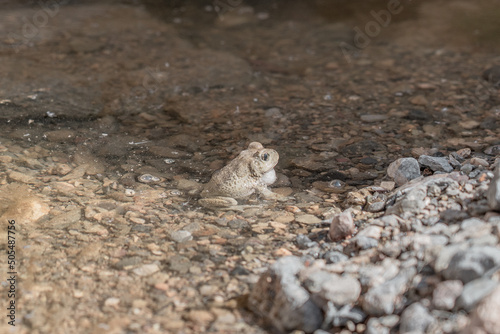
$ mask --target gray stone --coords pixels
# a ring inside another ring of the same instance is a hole
[[[357,233],[356,237],[360,237],[360,236],[372,238],[378,240],[380,239],[383,229],[380,226],[370,225],[368,226]]]
[[[396,326],[399,321],[399,316],[395,315],[389,315],[384,317],[376,318],[372,318],[367,322],[367,326],[365,334],[389,334],[392,328]]]
[[[467,163],[461,166],[460,171],[464,173],[464,174],[468,174],[472,172],[472,171],[476,167],[471,164]]]
[[[320,309],[311,299],[307,290],[302,287],[297,277],[298,273],[304,268],[304,264],[300,258],[293,256],[287,256],[277,260],[259,280],[255,285],[249,295],[248,302],[248,307],[254,312],[282,332],[287,332],[295,330],[302,330],[306,332],[312,332],[320,327],[323,321],[323,317]]]
[[[458,279],[465,283],[467,283],[482,276],[486,272],[490,269],[500,264],[500,249],[495,247],[487,246],[474,246],[464,250],[458,250],[451,258],[446,269],[442,273],[445,278],[450,279]]]
[[[323,255],[323,259],[325,259],[327,263],[336,263],[346,261],[350,258],[348,256],[340,252],[336,251],[328,251]]]
[[[413,188],[400,199],[392,206],[387,209],[387,214],[394,214],[398,215],[416,213],[421,211],[425,206],[424,200],[427,194],[427,187],[424,185],[420,185]]]
[[[414,333],[412,334],[421,333],[425,333],[430,324],[435,321],[433,317],[429,313],[427,309],[420,303],[416,302],[411,305],[404,310],[401,316],[400,323],[400,333]]]
[[[170,234],[170,239],[175,242],[180,243],[181,243],[192,240],[193,238],[192,234],[188,231],[182,230],[177,230],[179,231],[174,231],[171,233]]]
[[[488,278],[483,277],[472,281],[468,283],[464,286],[462,294],[460,296],[457,300],[457,307],[465,310],[469,312],[484,298],[488,295],[499,286],[499,283]]]
[[[454,308],[456,300],[461,294],[463,290],[463,283],[459,280],[448,280],[439,283],[434,290],[433,293],[432,304],[438,309],[447,310],[451,310]]]
[[[381,316],[393,313],[397,305],[401,302],[402,296],[408,288],[408,284],[415,275],[417,270],[413,267],[412,267],[402,269],[396,277],[382,284],[369,289],[367,293],[364,296],[362,303],[363,310],[369,315],[376,316]]]
[[[377,318],[370,318],[368,322],[367,323],[365,334],[389,334],[390,332],[390,328],[386,327],[382,324],[380,322]]]
[[[398,186],[400,186],[406,183],[411,180],[416,178],[420,176],[420,167],[416,159],[412,158],[400,158],[390,164],[387,170],[387,175],[395,181]]]
[[[323,323],[322,328],[337,327],[345,326],[349,321],[355,324],[359,323],[365,320],[366,316],[364,312],[358,308],[347,305],[337,308],[332,302],[328,302],[326,306],[322,308],[325,310],[325,319]]]
[[[465,334],[475,334],[479,333],[500,334],[500,286],[499,286],[478,305],[472,313],[470,318],[471,320],[469,326],[465,330],[460,333]]]
[[[358,248],[364,250],[377,247],[378,245],[378,241],[375,239],[369,237],[359,236],[360,237],[356,237],[355,241]]]
[[[303,284],[311,294],[313,299],[318,305],[322,305],[329,301],[333,302],[337,307],[353,303],[358,299],[361,291],[361,286],[358,280],[350,276],[342,276],[325,271],[315,270],[316,271],[309,272],[307,276],[303,278]]]
[[[440,274],[448,267],[451,260],[454,255],[459,252],[465,250],[470,246],[465,243],[458,244],[452,244],[445,247],[437,246],[433,247],[429,247],[429,255],[434,257],[436,255],[438,256],[434,258],[428,258],[427,260],[432,263],[433,268],[435,272]]]
[[[392,259],[386,258],[379,264],[370,264],[362,266],[358,271],[359,278],[360,282],[364,288],[370,288],[381,284],[395,277],[399,272],[399,261]]]
[[[174,255],[168,259],[169,265],[169,269],[173,271],[175,271],[181,274],[186,274],[192,265],[191,261],[186,257],[178,255]]]
[[[296,238],[297,243],[300,249],[307,249],[318,245],[318,243],[317,242],[313,242],[310,238],[302,234],[298,234]]]
[[[483,220],[476,218],[470,218],[462,221],[460,224],[461,229],[464,230],[469,229],[473,229],[484,226],[486,224]]]
[[[500,166],[495,169],[493,178],[491,179],[489,187],[487,193],[487,198],[489,207],[493,210],[500,211]]]
[[[418,160],[418,163],[423,166],[426,167],[430,168],[433,172],[438,172],[436,171],[449,173],[449,172],[453,171],[453,168],[449,163],[445,157],[434,157],[426,155],[421,155]]]

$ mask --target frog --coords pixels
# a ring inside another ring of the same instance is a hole
[[[268,187],[276,181],[277,177],[274,167],[278,164],[279,156],[277,150],[266,148],[259,142],[251,142],[246,149],[221,169],[215,172],[208,183],[204,185],[200,195],[199,203],[206,208],[216,209],[229,208],[238,206],[238,199],[246,198],[255,193],[257,193],[265,199],[271,199],[280,200],[284,197],[271,191]]]

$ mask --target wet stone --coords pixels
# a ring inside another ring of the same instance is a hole
[[[158,265],[154,263],[152,264],[145,264],[132,270],[134,274],[138,275],[139,276],[149,276],[159,271],[160,269]]]
[[[177,272],[181,274],[186,274],[191,266],[192,266],[191,261],[187,258],[183,256],[177,255],[175,255],[168,259],[170,271],[171,270]]]
[[[431,119],[431,117],[426,111],[418,109],[410,109],[407,115],[406,114],[406,118],[410,120],[423,121]]]
[[[232,229],[238,230],[243,229],[247,229],[251,227],[251,225],[246,220],[238,219],[233,219],[227,222],[227,226]]]
[[[500,66],[493,66],[485,70],[482,74],[482,78],[487,81],[491,83],[495,86],[500,86]]]
[[[468,174],[472,172],[475,168],[476,167],[471,164],[467,163],[465,164],[460,167],[460,171],[466,174]]]
[[[157,183],[161,181],[161,178],[158,177],[150,174],[143,174],[139,176],[138,175],[137,181],[148,184],[153,184]]]
[[[15,171],[13,171],[8,174],[10,180],[28,184],[32,184],[36,182],[36,178],[26,173],[22,173]]]
[[[386,325],[382,319],[387,317],[375,318],[370,318],[367,323],[367,328],[365,334],[390,334],[390,332],[391,328],[395,326],[399,320],[399,317],[396,316],[396,320],[394,324]]]

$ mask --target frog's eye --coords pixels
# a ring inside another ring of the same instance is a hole
[[[269,154],[267,153],[263,153],[261,157],[263,161],[267,161],[269,157]]]

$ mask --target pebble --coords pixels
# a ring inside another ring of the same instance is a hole
[[[414,105],[419,105],[424,106],[428,105],[429,102],[424,95],[418,95],[409,99],[409,102]]]
[[[390,334],[390,328],[385,326],[380,322],[378,318],[370,318],[367,323],[367,326],[365,334]]]
[[[475,166],[489,167],[489,163],[484,159],[476,157],[470,159],[470,163]]]
[[[330,225],[329,234],[330,240],[335,241],[343,240],[347,237],[352,235],[355,231],[355,227],[353,219],[350,211],[346,210],[340,214],[334,216]]]
[[[444,277],[448,279],[458,279],[465,283],[467,283],[481,277],[490,269],[500,264],[500,249],[495,247],[487,246],[475,246],[462,250],[459,248],[455,251],[450,259],[446,269],[443,270]]]
[[[445,157],[436,157],[425,155],[421,155],[418,160],[418,163],[423,166],[426,167],[430,168],[433,172],[438,172],[436,171],[449,173],[449,172],[453,171],[453,168],[449,163]]]
[[[494,290],[499,286],[499,282],[490,279],[486,277],[482,277],[472,281],[464,285],[463,290],[460,296],[457,300],[457,307],[465,310],[468,312],[472,310],[482,299],[490,294]]]
[[[177,180],[176,186],[179,190],[186,191],[199,191],[202,189],[203,185],[193,180],[183,179],[184,178]]]
[[[401,315],[400,322],[400,326],[399,333],[410,333],[414,334],[419,333],[427,333],[427,328],[435,321],[433,317],[429,313],[427,309],[421,303],[417,302],[411,305],[405,309]]]
[[[388,191],[392,191],[395,187],[395,182],[391,181],[382,181],[380,184],[381,187]]]
[[[14,181],[27,184],[32,184],[36,183],[36,178],[26,173],[22,173],[15,171],[11,171],[8,175],[9,179],[11,179],[11,181]]]
[[[150,184],[154,184],[160,182],[161,180],[162,179],[158,177],[150,174],[143,174],[139,176],[138,176],[137,180],[142,183]]]
[[[320,270],[315,270],[300,278],[304,281],[304,285],[311,294],[311,296],[319,306],[329,301],[333,302],[336,307],[342,306],[356,302],[361,292],[361,286],[357,279],[349,276],[342,276],[324,271]]]
[[[170,234],[170,239],[175,242],[180,243],[182,243],[188,241],[193,240],[193,236],[192,235],[189,231],[183,230],[177,230],[179,231],[174,231],[171,233]]]
[[[302,234],[298,234],[296,240],[298,245],[300,249],[307,249],[318,245],[318,243],[317,242],[313,242],[310,238]]]
[[[500,334],[500,286],[497,286],[495,290],[488,296],[476,307],[472,313],[470,323],[462,333],[465,334],[487,333],[492,334]]]
[[[396,277],[377,286],[371,288],[364,294],[364,298],[362,300],[362,305],[363,309],[368,315],[377,316],[392,314],[397,306],[397,304],[401,302],[403,293],[407,290],[409,281],[416,275],[416,269],[412,267],[401,269]]]
[[[340,252],[336,251],[327,251],[323,256],[323,257],[327,262],[328,263],[336,263],[346,261],[350,258],[348,256]]]
[[[364,114],[366,115],[361,115],[360,118],[362,121],[371,123],[372,122],[377,122],[386,120],[390,116],[383,114]]]
[[[433,292],[432,303],[437,309],[446,310],[452,310],[455,306],[456,299],[460,296],[463,290],[463,285],[462,281],[458,280],[447,280],[439,283],[436,287]]]
[[[310,225],[313,224],[317,224],[321,223],[321,219],[311,214],[300,214],[302,215],[298,215],[295,217],[295,221],[296,221],[299,223]]]
[[[154,263],[150,264],[145,264],[132,270],[134,274],[138,275],[139,276],[149,276],[159,271],[160,269],[158,265]]]
[[[497,211],[500,211],[500,166],[497,166],[493,177],[490,182],[487,192],[487,199],[490,209]]]
[[[262,275],[251,291],[248,298],[248,307],[253,311],[269,322],[280,331],[285,332],[289,332],[298,329],[307,332],[312,332],[320,327],[323,321],[321,309],[311,300],[308,291],[301,284],[296,276],[305,268],[303,262],[300,258],[293,256],[288,256],[278,259],[275,263],[271,265],[266,273]]]
[[[82,214],[82,213],[81,209],[75,209],[60,214],[52,218],[52,219],[45,223],[46,226],[52,229],[55,229],[62,230],[77,222],[81,220]]]
[[[500,86],[500,66],[496,65],[489,68],[482,73],[482,75],[483,79],[494,84],[496,87]]]
[[[188,314],[188,319],[194,322],[195,323],[207,325],[213,321],[215,320],[215,316],[211,312],[204,310],[190,310]]]

